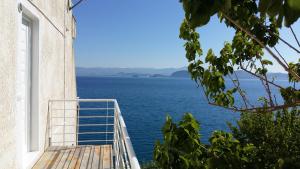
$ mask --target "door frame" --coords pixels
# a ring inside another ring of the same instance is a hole
[[[41,29],[40,26],[40,22],[41,16],[39,15],[39,11],[26,0],[18,0],[18,8],[15,9],[18,11],[18,34],[17,38],[18,46],[17,45],[18,50],[16,59],[22,57],[20,42],[22,34],[22,25],[23,17],[30,21],[32,25],[31,36],[31,60],[30,64],[31,72],[31,87],[32,89],[30,93],[31,97],[29,102],[31,109],[31,118],[26,120],[31,122],[28,124],[29,132],[28,136],[29,141],[26,140],[28,144],[26,146],[24,143],[25,140],[20,138],[20,132],[24,132],[24,127],[20,122],[25,119],[21,119],[21,112],[16,111],[16,125],[15,129],[16,141],[16,152],[17,150],[16,159],[16,166],[21,169],[26,168],[30,168],[36,162],[43,152],[42,135],[43,135],[42,120],[39,111],[40,106],[39,93],[40,89],[39,84],[39,61],[41,41],[40,40],[40,33]],[[19,110],[16,107],[15,110]]]
[[[32,150],[31,146],[31,142],[33,139],[31,138],[32,132],[32,124],[31,126],[32,121],[31,119],[33,115],[32,114],[32,79],[33,81],[32,73],[33,57],[32,53],[33,46],[32,41],[33,43],[32,33],[33,29],[32,22],[27,16],[23,15],[22,20],[22,29],[25,24],[27,30],[26,31],[26,43],[25,41],[26,48],[25,69],[25,97],[25,117],[24,121],[25,127],[25,138],[24,142],[25,152],[29,152]]]
[[[28,68],[25,75],[27,80],[26,87],[26,99],[28,100],[27,105],[26,123],[27,130],[26,135],[27,133],[27,146],[26,148],[27,152],[37,151],[40,149],[39,132],[40,128],[39,111],[39,29],[37,20],[25,11],[23,11],[22,16],[22,22],[24,20],[29,23],[30,30],[29,34],[31,37],[29,43],[29,49],[30,51],[28,56],[27,61],[26,67]]]

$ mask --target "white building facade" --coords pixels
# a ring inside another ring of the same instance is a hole
[[[69,9],[72,4],[70,0],[1,0],[0,7],[0,169],[14,169],[31,168],[44,151],[48,140],[46,136],[47,126],[48,102],[52,99],[76,99],[76,81],[74,55],[73,42],[76,35],[76,23],[72,13]]]

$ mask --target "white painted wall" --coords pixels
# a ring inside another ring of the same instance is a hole
[[[76,85],[75,68],[72,33],[74,32],[72,12],[67,10],[67,0],[53,0],[49,1],[39,0],[2,0],[0,4],[0,103],[0,169],[18,169],[30,167],[44,150],[45,144],[47,144],[47,139],[45,139],[48,105],[48,100],[53,99],[76,99]],[[32,111],[38,114],[36,119],[30,119],[37,122],[32,124],[34,129],[38,125],[38,129],[32,137],[37,137],[39,142],[34,142],[30,147],[35,147],[38,151],[32,152],[25,155],[21,152],[26,149],[24,144],[24,140],[20,139],[24,130],[24,124],[21,123],[24,117],[25,108],[19,107],[18,101],[22,102],[23,90],[26,86],[22,85],[22,79],[26,75],[22,75],[23,70],[22,63],[25,62],[23,57],[20,43],[22,39],[22,15],[29,17],[32,21],[33,46],[32,55],[34,58],[31,63],[32,75],[36,77],[32,87],[33,91]],[[23,7],[23,11],[18,11],[18,5],[21,3]]]
[[[0,139],[1,137],[0,145],[0,168],[16,168],[16,160],[14,160],[16,157],[16,138],[14,132],[16,128],[15,113],[15,86],[16,86],[15,82],[16,76],[15,78],[16,63],[15,59],[17,55],[17,39],[18,27],[17,10],[12,10],[16,8],[18,2],[10,0],[6,0],[2,3],[0,3],[0,67],[0,126]],[[11,48],[11,46],[15,46],[15,48]]]

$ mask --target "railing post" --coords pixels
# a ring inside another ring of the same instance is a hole
[[[79,122],[80,124],[79,119],[80,113],[79,115],[80,107],[79,97],[77,97],[76,104],[77,102],[76,109],[77,107],[76,122],[75,123],[76,127],[75,125],[76,131],[75,130],[76,140],[76,146],[78,146],[78,140],[79,134],[78,136],[79,128]]]
[[[113,150],[115,158],[114,164],[116,168],[119,168],[118,163],[118,157],[117,150],[118,148],[117,143],[118,145],[117,140],[117,118],[116,101],[114,101],[114,145]]]
[[[52,103],[53,102],[49,101],[49,111],[48,118],[49,122],[48,120],[49,124],[48,128],[49,127],[48,129],[49,131],[48,130],[49,134],[48,132],[49,136],[48,135],[49,139],[49,141],[48,139],[49,143],[49,148],[52,144],[51,143],[52,139],[51,141],[52,135],[52,127],[51,129],[52,123],[52,118],[51,120],[52,114]]]
[[[64,111],[63,116],[63,146],[65,146],[65,136],[66,122],[66,109],[65,111],[66,107],[65,106],[66,100],[64,100],[63,103],[63,113]]]
[[[106,145],[107,143],[107,138],[108,124],[108,101],[106,101],[106,133],[105,138],[106,136],[105,140],[106,138]]]
[[[46,120],[46,126],[45,135],[44,146],[44,150],[46,150],[49,146],[50,148],[51,143],[50,140],[51,142],[50,137],[50,120],[49,122],[50,118],[49,119],[50,115],[50,100],[48,100],[48,108]]]

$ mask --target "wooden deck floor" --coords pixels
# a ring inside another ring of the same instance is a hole
[[[109,169],[113,168],[112,149],[112,145],[103,145],[99,146],[89,146],[67,147],[49,147],[34,166],[33,169]]]

